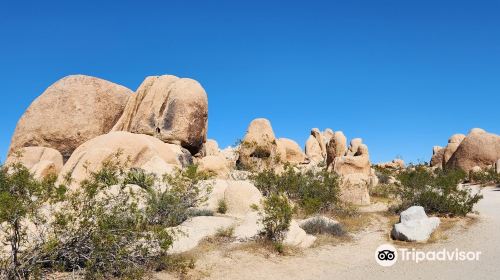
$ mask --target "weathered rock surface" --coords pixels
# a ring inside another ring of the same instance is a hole
[[[194,156],[201,148],[206,139],[208,112],[208,103],[207,96],[203,88],[197,81],[186,78],[181,78],[171,75],[163,75],[161,76],[151,76],[146,78],[140,86],[135,94],[131,96],[121,117],[113,128],[114,131],[128,131],[133,133],[150,135],[156,137],[164,142],[180,145],[190,151]]]
[[[496,173],[500,174],[500,158],[496,161],[495,166]]]
[[[178,235],[169,249],[168,252],[173,254],[186,252],[196,247],[204,238],[215,235],[219,229],[226,229],[232,227],[236,222],[234,218],[226,217],[202,216],[194,217],[188,220],[176,227],[174,229],[184,233]]]
[[[370,205],[369,187],[373,184],[371,176],[365,174],[359,173],[352,173],[350,174],[345,174],[341,176],[342,181],[340,189],[340,198],[342,201],[350,203],[356,205]]]
[[[342,156],[336,157],[333,163],[333,169],[336,173],[340,175],[344,175],[356,173],[360,173],[366,175],[370,175],[370,171],[371,167],[369,156],[368,149],[366,145],[363,144],[359,146],[358,150],[354,156]]]
[[[216,212],[218,207],[219,201],[225,201],[227,208],[226,215],[237,217],[243,217],[253,210],[251,207],[253,203],[259,207],[262,196],[260,192],[250,181],[234,180],[227,180],[217,179],[215,180],[210,180],[205,183],[205,186],[212,186],[212,191],[207,198],[209,199],[198,208],[207,209]]]
[[[321,154],[324,159],[326,156],[326,144],[323,140],[323,136],[319,129],[317,128],[313,128],[311,131],[311,135],[316,139],[319,145],[321,150]]]
[[[176,145],[164,143],[158,139],[151,136],[140,134],[136,134],[120,131],[118,132],[111,132],[107,134],[99,136],[86,142],[77,148],[69,159],[64,165],[60,174],[70,173],[74,181],[72,187],[77,184],[88,176],[88,171],[95,171],[99,169],[104,161],[112,159],[119,153],[122,161],[128,160],[129,167],[142,168],[149,172],[151,167],[155,167],[150,171],[156,173],[160,172],[157,167],[171,166],[180,168],[184,165],[189,164],[191,157],[188,151]],[[167,168],[163,173],[170,172]]]
[[[239,148],[239,154],[238,163],[245,168],[256,171],[272,167],[279,161],[279,153],[276,139],[270,122],[267,119],[259,118],[251,122]]]
[[[405,164],[403,160],[401,159],[393,159],[391,162],[379,163],[375,165],[382,168],[385,168],[395,170],[400,170],[405,168]]]
[[[306,160],[306,156],[302,151],[302,150],[298,144],[294,141],[290,139],[286,138],[279,138],[277,141],[278,150],[280,154],[282,161],[287,162],[293,164],[297,164],[304,163]]]
[[[214,174],[218,178],[225,179],[229,177],[231,165],[227,160],[221,153],[217,155],[209,155],[197,160],[198,168],[199,171],[208,172]]]
[[[56,150],[51,148],[43,147],[25,147],[17,150],[17,153],[13,154],[6,160],[5,164],[21,163],[33,173],[36,178],[42,178],[54,173],[56,176],[62,168],[63,164],[63,158],[61,154]]]
[[[327,149],[327,166],[331,169],[332,165],[336,159],[341,157],[345,155],[346,154],[347,148],[346,144],[347,140],[345,136],[342,131],[336,131],[328,144]]]
[[[316,163],[323,161],[324,159],[321,152],[321,146],[313,135],[310,135],[306,142],[305,147],[305,153],[309,160]]]
[[[416,242],[423,242],[427,241],[432,233],[439,226],[440,222],[439,218],[435,217],[427,217],[423,207],[419,206],[413,206],[400,213],[400,223],[394,225],[391,233],[391,237],[396,240]]]
[[[359,146],[363,144],[362,139],[363,138],[355,138],[351,140],[350,143],[349,147],[346,153],[346,155],[354,156],[358,150]]]
[[[459,146],[461,142],[465,139],[466,136],[462,134],[454,134],[449,138],[447,146],[444,148],[443,157],[443,163],[444,165],[448,162],[451,157],[455,152]]]
[[[56,82],[49,87],[36,99],[31,104],[18,122],[13,136],[9,150],[10,155],[20,148],[34,146],[46,147],[58,150],[66,161],[74,150],[84,142],[100,135],[108,133],[116,122],[120,118],[131,92],[129,89],[105,80],[93,77],[81,75],[71,75]]]
[[[442,168],[443,166],[444,151],[445,151],[443,147],[439,146],[434,146],[433,149],[433,153],[432,157],[430,161],[430,166],[433,167]]]
[[[201,153],[201,156],[205,157],[206,156],[214,156],[219,155],[220,152],[218,144],[215,140],[211,139],[207,139],[207,140],[203,145]]]
[[[492,133],[488,133],[481,129],[473,129],[463,140],[446,164],[446,168],[460,168],[466,171],[470,171],[474,166],[478,166],[483,169],[497,161],[500,157],[500,136]]]

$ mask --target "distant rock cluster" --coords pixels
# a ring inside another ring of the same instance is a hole
[[[433,154],[430,163],[430,167],[441,168],[458,168],[466,171],[470,171],[474,169],[479,170],[488,168],[498,166],[497,162],[500,160],[500,136],[492,133],[489,133],[482,129],[478,128],[475,128],[470,131],[468,135],[459,134],[455,134],[450,137],[446,147],[434,146],[433,149]]]

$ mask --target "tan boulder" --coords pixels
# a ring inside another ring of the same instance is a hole
[[[342,131],[336,131],[327,146],[327,165],[330,169],[336,158],[343,156],[346,154],[347,147],[346,144],[347,140],[345,136]]]
[[[214,174],[217,178],[221,178],[225,179],[229,177],[230,171],[230,164],[224,156],[224,155],[220,153],[217,155],[209,155],[197,160],[198,168],[199,171],[208,172]]]
[[[53,148],[59,151],[65,160],[69,158],[74,150],[83,143],[99,135],[108,133],[116,122],[120,118],[131,92],[129,89],[105,80],[93,77],[81,75],[72,75],[59,80],[46,89],[40,96],[33,101],[18,122],[10,146],[9,155],[22,147],[36,146]]]
[[[229,215],[239,217],[244,216],[253,210],[251,205],[255,205],[259,206],[262,198],[262,194],[260,192],[251,182],[247,181],[228,181],[228,186],[225,191],[224,195],[224,199],[227,205],[227,210],[226,214]]]
[[[122,161],[128,160],[128,167],[142,168],[149,172],[162,173],[166,173],[176,167],[180,168],[184,165],[188,164],[190,159],[185,156],[190,153],[176,145],[164,143],[158,139],[147,135],[118,131],[120,132],[111,132],[107,134],[99,136],[86,142],[76,149],[70,158],[64,165],[60,173],[62,175],[70,174],[73,180],[72,187],[76,187],[78,183],[87,177],[89,172],[98,170],[104,161],[111,160],[119,153],[119,159]],[[164,172],[161,172],[158,167],[165,167]],[[153,170],[148,170],[152,167]]]
[[[320,162],[324,160],[324,157],[322,156],[321,147],[317,140],[316,139],[313,135],[310,135],[306,142],[305,149],[305,153],[309,160],[313,161],[314,162]]]
[[[492,133],[488,133],[481,129],[473,129],[460,144],[446,164],[446,168],[459,168],[469,172],[475,165],[483,169],[497,161],[500,157],[500,136]]]
[[[449,138],[448,143],[444,150],[443,155],[443,164],[445,165],[451,157],[465,137],[465,135],[461,134],[457,134],[453,135]]]
[[[334,131],[332,129],[328,128],[323,132],[323,140],[326,146],[328,144],[330,140],[334,135]]]
[[[333,163],[333,169],[337,174],[342,175],[357,173],[363,174],[369,176],[370,174],[371,167],[367,145],[363,144],[359,146],[358,150],[354,156],[342,156],[336,157]]]
[[[208,103],[207,96],[203,88],[197,81],[186,78],[181,78],[171,75],[165,75],[161,76],[151,76],[146,78],[140,86],[135,94],[131,96],[121,117],[113,128],[114,131],[128,131],[133,133],[150,135],[156,137],[164,142],[180,145],[189,150],[192,154],[196,154],[201,148],[206,139],[208,112]]]
[[[433,167],[441,168],[443,167],[443,163],[444,153],[445,149],[443,147],[439,146],[434,146],[433,149],[433,153],[432,157],[430,161],[430,166]]]
[[[500,158],[496,161],[495,166],[496,173],[500,174]]]
[[[238,163],[242,166],[247,169],[260,170],[273,167],[279,162],[279,153],[275,136],[270,123],[267,119],[259,118],[252,121],[249,126],[246,134],[243,139],[239,148],[239,154]]]
[[[25,147],[19,149],[6,160],[6,164],[21,163],[33,173],[36,178],[41,178],[45,177],[50,174],[54,174],[57,175],[62,168],[63,164],[63,158],[61,154],[56,150],[51,148],[43,147]]]
[[[211,139],[208,139],[203,145],[202,150],[201,152],[202,156],[215,156],[219,154],[220,152],[218,144],[215,140]]]
[[[396,170],[404,169],[405,168],[405,164],[403,160],[401,159],[393,159],[391,162],[379,163],[375,165],[382,168],[384,168]]]
[[[293,164],[297,164],[304,163],[306,160],[306,156],[302,151],[302,150],[298,144],[294,141],[290,139],[284,138],[279,138],[277,141],[278,149],[281,159],[285,162],[287,162]]]
[[[362,142],[362,138],[355,138],[351,140],[349,147],[346,153],[346,155],[349,155],[353,156],[358,150],[359,146],[363,144]]]
[[[322,133],[320,132],[318,128],[313,128],[311,131],[311,135],[316,139],[319,144],[321,150],[321,154],[324,159],[326,156],[326,144],[324,141]]]
[[[340,199],[345,202],[357,205],[370,205],[369,187],[373,184],[371,176],[365,174],[359,173],[350,173],[342,176],[342,181],[340,191]]]

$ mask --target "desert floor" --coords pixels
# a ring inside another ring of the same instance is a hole
[[[484,197],[475,207],[480,214],[458,222],[434,242],[427,244],[392,243],[397,247],[416,248],[423,251],[440,250],[444,248],[451,251],[457,248],[462,251],[481,251],[479,261],[426,261],[418,263],[407,261],[398,261],[393,267],[381,267],[375,261],[375,250],[379,245],[392,242],[388,240],[390,226],[388,218],[382,215],[374,215],[370,225],[367,229],[354,235],[354,240],[336,245],[327,244],[307,249],[288,256],[279,256],[246,250],[231,250],[216,246],[210,250],[199,253],[195,269],[190,272],[187,278],[200,279],[397,279],[497,279],[500,272],[500,239],[498,234],[500,230],[500,188],[488,187],[481,189]],[[176,279],[175,275],[165,272],[155,274],[157,279]]]

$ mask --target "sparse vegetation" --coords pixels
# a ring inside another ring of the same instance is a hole
[[[211,187],[201,190],[198,186],[199,181],[208,178],[206,174],[198,172],[195,165],[171,175],[167,175],[161,180],[139,169],[127,170],[127,161],[120,161],[120,153],[114,158],[104,162],[100,171],[89,172],[88,179],[82,181],[77,190],[67,193],[65,185],[55,186],[55,177],[37,181],[22,164],[0,168],[0,218],[7,227],[2,226],[4,241],[12,246],[8,255],[1,251],[0,276],[9,279],[23,279],[40,278],[40,275],[56,271],[77,273],[87,279],[107,279],[115,277],[125,279],[139,279],[151,270],[164,269],[172,264],[173,260],[167,253],[176,233],[168,228],[179,224],[192,215],[203,214],[192,210],[205,199]],[[183,270],[192,266],[192,262],[180,261],[175,263],[182,263]],[[32,234],[37,235],[28,240],[28,225]],[[42,209],[57,209],[48,215]],[[41,230],[38,225],[45,225]]]
[[[222,199],[218,201],[217,209],[217,213],[224,214],[227,212],[227,204],[225,200],[223,199]]]
[[[319,217],[315,217],[304,224],[300,226],[306,233],[311,234],[327,234],[335,236],[342,236],[346,234],[346,233],[343,227],[338,223],[329,222]]]
[[[308,171],[304,172],[296,171],[293,166],[287,165],[284,170],[280,175],[271,169],[258,173],[252,177],[255,185],[265,196],[282,193],[286,194],[292,201],[296,202],[301,209],[307,214],[311,214],[329,210],[338,205],[339,187],[339,180],[338,176],[325,170],[319,171]]]
[[[288,199],[285,194],[273,193],[264,199],[262,212],[260,212],[261,217],[261,221],[263,225],[263,230],[262,234],[266,239],[278,244],[282,243],[285,236],[286,231],[289,229],[292,218],[293,210],[291,205]]]
[[[398,176],[399,182],[397,196],[401,203],[392,209],[397,212],[399,212],[413,205],[419,205],[423,207],[427,213],[448,216],[464,216],[468,213],[472,212],[473,206],[482,198],[482,194],[472,193],[471,189],[467,187],[458,185],[464,180],[466,176],[465,172],[458,170],[444,170],[438,169],[434,172],[425,166],[421,165],[417,165],[401,172]]]
[[[480,184],[484,186],[491,184],[496,184],[494,185],[500,184],[500,174],[495,172],[497,171],[493,168],[492,168],[482,171],[475,171],[477,172],[471,171],[469,174],[469,180],[471,183]]]

